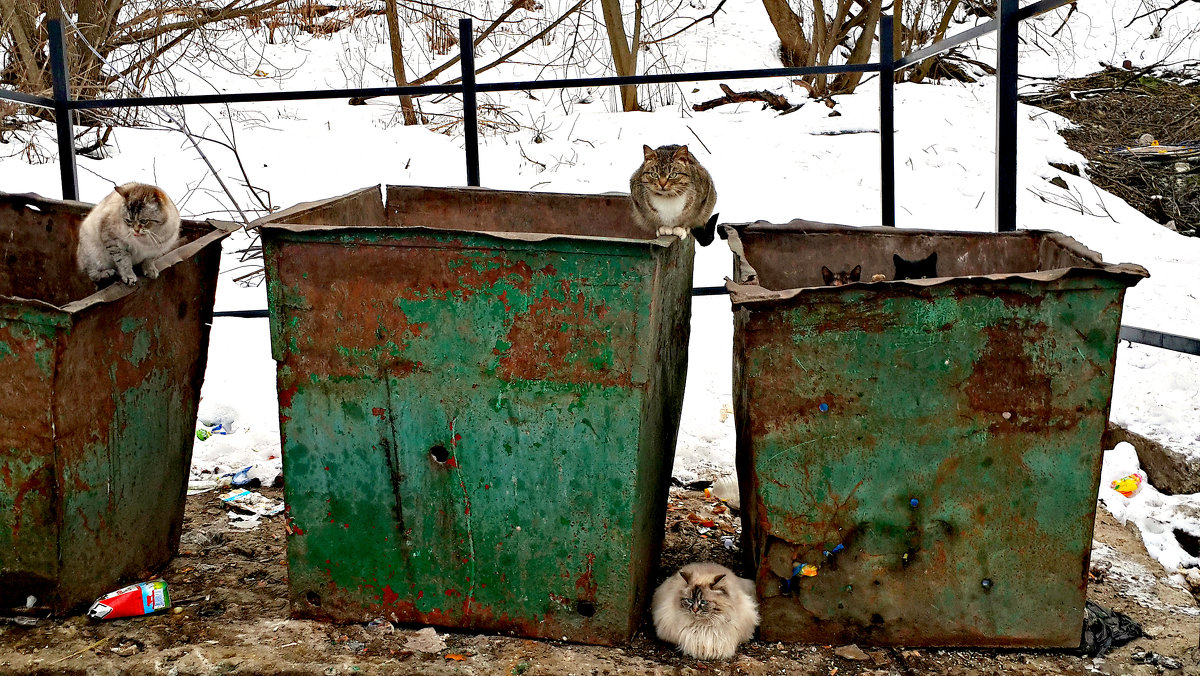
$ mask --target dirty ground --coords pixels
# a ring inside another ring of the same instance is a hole
[[[231,527],[215,491],[188,498],[181,552],[161,574],[169,583],[177,611],[148,617],[98,622],[79,616],[42,620],[32,628],[8,621],[0,626],[0,674],[284,674],[313,675],[366,673],[551,675],[582,674],[813,674],[841,676],[911,674],[963,675],[1002,673],[1037,675],[1088,673],[1200,675],[1200,616],[1194,596],[1166,583],[1163,569],[1147,556],[1138,535],[1119,525],[1102,509],[1097,524],[1089,599],[1134,617],[1152,637],[1135,640],[1099,660],[1059,651],[944,650],[749,643],[729,662],[702,662],[686,658],[655,638],[649,620],[628,647],[612,648],[461,633],[420,631],[422,627],[395,627],[385,622],[339,626],[287,618],[285,533],[282,517],[267,518],[254,531]],[[703,493],[675,488],[672,492],[661,577],[690,560],[711,559],[737,568],[739,550],[729,549],[723,536],[737,532],[737,518]],[[1148,651],[1180,661],[1180,670],[1134,662],[1134,654]],[[282,500],[282,489],[263,488],[262,494]]]

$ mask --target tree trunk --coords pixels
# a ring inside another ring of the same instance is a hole
[[[850,64],[863,64],[868,61],[874,38],[881,13],[882,0],[872,0],[866,10],[867,16],[860,35],[847,61]],[[832,87],[833,91],[841,93],[852,93],[862,79],[863,73],[858,72],[840,74],[834,81]]]
[[[782,65],[786,67],[802,67],[810,64],[806,62],[811,46],[804,33],[800,17],[793,11],[786,0],[762,0],[772,24],[781,43],[780,54]]]
[[[396,0],[385,0],[385,10],[391,47],[391,57],[394,76],[397,86],[406,86],[405,66],[403,60],[402,43],[399,28]],[[401,95],[400,100],[405,126],[410,126],[419,124],[411,96]]]
[[[613,58],[614,66],[618,76],[636,76],[641,16],[641,0],[635,0],[635,16],[633,28],[634,34],[632,48],[625,32],[619,0],[601,0],[603,15]],[[620,91],[623,111],[631,111],[642,110],[637,101],[636,85],[622,85]]]

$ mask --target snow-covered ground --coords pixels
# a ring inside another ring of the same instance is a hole
[[[858,225],[878,224],[880,218],[877,80],[869,79],[854,95],[838,97],[838,117],[816,102],[784,117],[748,103],[692,114],[690,104],[721,95],[715,82],[645,90],[654,112],[617,113],[612,90],[517,93],[482,97],[481,102],[500,104],[518,127],[505,133],[485,132],[480,157],[484,187],[590,193],[626,190],[644,144],[686,143],[715,178],[722,221],[809,219]],[[182,111],[193,132],[236,141],[245,177],[271,206],[282,207],[375,184],[464,185],[465,175],[461,135],[399,125],[395,101],[378,99],[363,107],[336,101],[193,107]],[[1048,162],[1087,165],[1057,133],[1070,123],[1057,115],[1022,105],[1020,115],[1018,225],[1068,233],[1113,262],[1139,262],[1152,274],[1126,295],[1126,324],[1200,337],[1197,276],[1200,242],[1166,230],[1084,179],[1057,171]],[[897,220],[901,227],[979,230],[994,229],[994,80],[985,76],[976,84],[901,84],[896,89]],[[223,62],[188,60],[173,70],[180,91],[197,93],[388,85],[386,36],[381,17],[368,17],[356,29],[321,38],[301,34],[282,44],[266,44],[263,30],[228,37]],[[234,432],[195,443],[194,471],[226,472],[249,465],[266,482],[278,472],[280,455],[274,377],[266,319],[221,318],[215,320],[200,415],[233,418]],[[1190,2],[1171,13],[1154,39],[1148,18],[1124,28],[1148,3],[1121,0],[1111,3],[1082,3],[1065,29],[1050,39],[1068,10],[1059,10],[1023,27],[1022,75],[1079,75],[1128,59],[1136,66],[1200,58],[1200,42],[1188,32],[1200,23],[1200,6]],[[681,479],[732,472],[734,449],[730,364],[732,329],[727,298],[695,298],[687,390],[674,471]],[[1120,347],[1112,419],[1191,455],[1200,455],[1200,358],[1139,346]],[[159,184],[191,215],[230,217],[231,204],[183,134],[169,129],[121,129],[113,136],[114,156],[103,160],[79,159],[81,199],[98,202],[117,183],[136,180]],[[676,70],[716,70],[778,66],[773,33],[761,3],[740,1],[658,50]],[[245,234],[229,238],[217,299],[217,310],[266,308],[265,289],[232,281],[251,269],[234,253],[250,244]],[[34,166],[16,155],[0,160],[0,187],[7,191],[59,195],[56,160]],[[255,206],[233,154],[211,142],[201,144],[245,210]],[[719,285],[731,266],[729,251],[719,243],[697,253],[695,284]],[[729,83],[737,90],[769,88],[798,103],[806,99],[803,89],[779,79]],[[480,81],[564,75],[515,63],[490,70]],[[1165,565],[1197,565],[1169,546],[1147,536],[1148,546]],[[994,41],[985,37],[974,52],[983,61],[994,59]],[[1155,505],[1155,520],[1170,522],[1173,499]],[[696,17],[711,10],[716,0],[692,0]],[[426,104],[429,111],[454,112],[453,100]],[[562,45],[547,44],[525,61],[556,53]],[[587,64],[566,73],[603,73],[601,65]],[[1067,182],[1067,191],[1048,183],[1055,176]],[[546,1],[545,17],[563,3]]]

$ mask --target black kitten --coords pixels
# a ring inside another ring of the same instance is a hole
[[[897,254],[893,254],[893,260],[895,268],[894,280],[922,279],[938,277],[937,268],[937,253],[933,252],[924,259],[912,261],[903,258]]]

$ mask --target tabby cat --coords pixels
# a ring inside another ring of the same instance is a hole
[[[140,183],[128,183],[117,187],[90,211],[80,226],[77,260],[78,268],[98,284],[115,276],[129,286],[137,282],[134,266],[138,266],[142,275],[150,279],[157,278],[158,272],[154,265],[154,260],[174,247],[179,237],[181,220],[176,206],[162,190],[154,186]]]
[[[693,231],[700,245],[708,245],[714,238],[716,217],[712,214],[716,199],[716,192],[710,175],[688,150],[688,146],[666,145],[653,149],[644,144],[644,161],[630,178],[630,191],[636,216],[643,222],[654,227],[657,235],[674,235],[682,239]]]
[[[710,562],[700,562],[686,565],[660,585],[653,596],[652,613],[656,634],[663,640],[677,645],[685,654],[698,659],[728,659],[736,653],[737,646],[751,638],[759,622],[759,617],[753,582],[736,576],[726,567]]]

